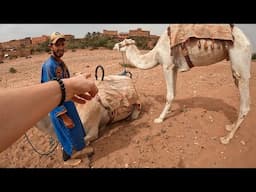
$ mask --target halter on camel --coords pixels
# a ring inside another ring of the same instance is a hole
[[[122,52],[121,51],[122,56],[124,71],[118,75],[126,75],[127,73],[131,76],[129,77],[132,78],[132,73],[128,71],[126,71],[126,66],[125,66],[128,62],[128,61],[124,54],[126,53]],[[119,43],[119,49],[121,49],[123,47],[131,45],[134,45],[136,43],[127,43],[123,45],[120,45]],[[125,61],[126,59],[126,63]]]

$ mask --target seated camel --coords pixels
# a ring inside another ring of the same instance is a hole
[[[114,49],[125,53],[131,64],[138,68],[147,70],[161,64],[162,66],[167,87],[166,103],[161,114],[153,121],[156,123],[161,123],[166,117],[171,106],[172,101],[175,96],[175,91],[177,75],[177,71],[188,71],[193,67],[197,67],[209,65],[219,62],[225,59],[230,60],[232,72],[235,83],[239,90],[240,94],[240,109],[238,115],[237,121],[230,125],[226,125],[226,130],[230,131],[230,133],[224,137],[220,137],[221,143],[226,144],[230,141],[250,110],[250,103],[249,84],[252,49],[251,44],[246,36],[238,27],[227,24],[172,24],[163,32],[154,48],[146,54],[141,54],[135,44],[135,41],[131,39],[127,39],[115,44]]]
[[[131,78],[127,76],[115,75],[110,75],[105,77],[103,81],[96,81],[95,83],[99,90],[97,95],[91,100],[86,102],[86,104],[76,104],[77,110],[84,127],[86,135],[85,140],[88,145],[92,141],[98,138],[99,134],[99,130],[101,130],[106,127],[110,124],[121,120],[129,118],[132,120],[137,119],[139,115],[141,110],[141,106],[137,92]],[[56,139],[56,136],[50,120],[49,116],[45,116],[34,126],[44,132],[50,135]]]

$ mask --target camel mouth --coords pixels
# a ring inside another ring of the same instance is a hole
[[[114,45],[113,50],[117,50],[120,51],[120,47],[119,43],[118,43]]]

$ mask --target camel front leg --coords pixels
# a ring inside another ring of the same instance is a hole
[[[137,119],[139,115],[141,112],[141,104],[139,103],[137,103],[133,105],[134,108],[132,113],[130,117],[132,119],[130,120],[134,120]]]
[[[91,144],[89,143],[97,139],[98,138],[99,130],[100,123],[101,113],[97,113],[99,114],[94,114],[94,118],[92,118],[88,121],[85,123],[84,124],[85,131],[86,133],[86,137],[84,138],[87,145]]]
[[[97,139],[98,138],[99,128],[98,126],[100,125],[96,124],[94,126],[90,127],[89,131],[90,130],[86,135],[85,140],[85,141],[87,145],[91,144],[89,143]]]
[[[154,120],[154,123],[162,123],[166,116],[170,108],[175,95],[176,89],[177,72],[177,68],[173,65],[169,67],[163,67],[164,74],[166,82],[167,87],[167,91],[166,102],[165,106],[159,117]]]

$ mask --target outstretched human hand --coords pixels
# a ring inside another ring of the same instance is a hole
[[[69,84],[69,85],[65,87],[68,87],[68,90],[65,92],[67,93],[66,100],[72,100],[75,102],[82,104],[86,103],[86,100],[90,100],[98,93],[98,89],[93,81],[89,79],[91,76],[91,74],[81,74],[77,76],[69,79],[68,80],[70,81],[63,82]]]

